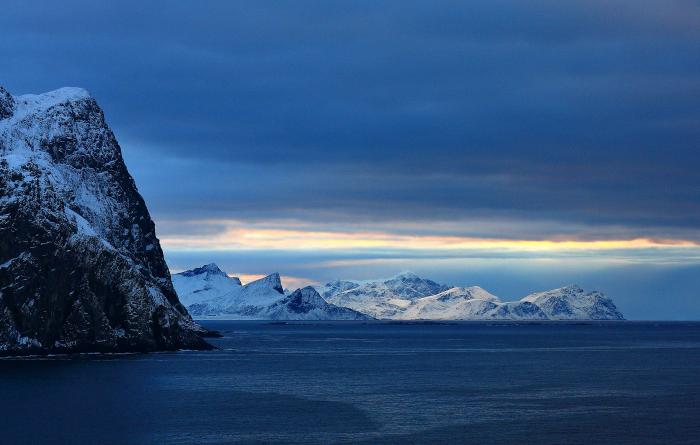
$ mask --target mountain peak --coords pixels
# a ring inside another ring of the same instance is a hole
[[[324,300],[315,288],[311,286],[307,286],[303,288],[295,290],[292,294],[272,305],[268,310],[273,319],[316,319],[321,320],[325,319],[332,320],[365,320],[371,318],[352,309],[336,306]]]
[[[203,266],[202,267],[202,268],[208,270],[206,271],[218,272],[222,272],[218,265],[214,263],[209,263]]]
[[[14,97],[15,108],[23,114],[42,112],[55,106],[86,101],[92,102],[95,108],[97,107],[96,103],[88,91],[82,88],[74,87],[64,87],[55,90],[40,94],[27,94]]]
[[[404,272],[382,283],[394,292],[398,297],[403,298],[413,299],[438,293],[448,289],[448,287],[440,284],[428,279],[421,278],[417,274],[410,272]]]
[[[24,95],[17,97],[21,99],[32,99],[37,103],[43,103],[47,105],[52,104],[56,104],[87,99],[92,97],[89,92],[85,89],[77,87],[64,87],[37,95]]]
[[[273,273],[269,275],[249,283],[245,286],[250,287],[270,287],[272,288],[281,294],[284,294],[284,291],[279,273]]]
[[[395,280],[399,279],[408,280],[416,280],[421,279],[418,275],[410,271],[404,271],[392,277]]]
[[[479,286],[472,286],[468,287],[453,287],[434,296],[446,299],[452,298],[475,299],[490,301],[500,301],[498,297],[495,296]]]
[[[307,286],[293,292],[289,297],[290,300],[294,300],[301,304],[322,305],[326,303],[322,298],[315,288],[311,286]]]
[[[582,293],[583,289],[579,286],[575,284],[571,284],[562,287],[556,290],[558,290],[563,292],[572,293]]]
[[[179,274],[188,277],[200,275],[205,275],[210,276],[212,275],[227,276],[225,272],[224,272],[214,263],[210,263],[203,266],[193,269],[182,272]]]

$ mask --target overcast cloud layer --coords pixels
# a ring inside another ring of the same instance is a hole
[[[0,17],[0,83],[15,94],[43,92],[67,85],[85,87],[99,100],[121,144],[129,167],[165,237],[208,233],[211,227],[181,222],[193,220],[224,220],[252,226],[277,221],[345,232],[364,230],[513,239],[615,239],[646,238],[700,241],[700,4],[691,0],[414,2],[404,1],[140,2],[8,1]],[[286,252],[222,257],[236,272],[259,273],[277,264],[314,280],[341,273],[378,274],[406,266],[432,272],[457,282],[468,280],[457,264],[441,269],[421,263],[382,264],[382,268],[321,270],[317,259],[392,257],[377,251],[296,255]],[[171,251],[168,260],[186,268],[208,255]],[[520,285],[523,290],[564,280],[537,269],[550,279]],[[624,293],[625,270],[613,287]],[[686,260],[682,270],[698,270],[694,260]],[[504,262],[493,267],[521,273]],[[498,281],[487,273],[469,278]],[[693,274],[684,272],[684,282],[691,284]]]

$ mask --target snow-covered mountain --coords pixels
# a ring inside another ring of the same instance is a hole
[[[356,320],[370,318],[347,308],[338,307],[328,303],[315,292],[311,293],[307,287],[287,295],[284,291],[279,274],[272,274],[242,286],[238,278],[230,277],[214,263],[173,275],[173,282],[182,302],[196,319],[214,318],[219,319],[259,319],[282,320]]]
[[[417,299],[396,318],[402,319],[443,319],[441,320],[483,318],[499,306],[500,302],[498,298],[478,286],[465,288],[461,287],[455,287],[437,294]]]
[[[241,287],[241,282],[238,278],[230,277],[218,268],[217,265],[212,263],[192,270],[172,275],[172,281],[180,299],[181,303],[187,307],[191,305],[214,299]]]
[[[358,282],[346,281],[334,281],[320,288],[319,292],[328,302],[338,306],[347,307],[369,315],[375,318],[386,319],[398,318],[418,299],[425,296],[433,295],[449,289],[448,287],[420,277],[410,272],[406,272],[387,280]]]
[[[366,281],[335,280],[317,289],[309,287],[291,293],[285,292],[278,274],[273,274],[245,285],[237,278],[229,276],[213,263],[198,268],[173,275],[173,282],[182,302],[194,318],[294,320],[351,320],[375,318],[380,319],[413,320],[417,319],[434,320],[613,320],[624,319],[612,301],[599,292],[586,293],[575,285],[531,295],[517,301],[504,302],[481,287],[449,287],[407,272],[386,280]]]
[[[578,320],[582,319],[597,320],[608,320],[623,319],[623,315],[616,307],[610,298],[599,292],[586,292],[575,284],[553,290],[531,294],[523,298],[521,302],[530,302],[541,308],[548,318],[554,320]]]
[[[243,286],[238,278],[230,277],[215,264],[209,264],[205,266],[173,275],[173,283],[182,303],[186,306],[193,317],[198,318],[253,318],[265,308],[285,297],[279,275],[273,274],[247,284]]]
[[[599,292],[586,293],[576,286],[571,286],[530,295],[518,301],[503,302],[497,297],[479,287],[448,287],[419,277],[411,273],[404,273],[388,280],[366,281],[333,281],[320,288],[323,298],[336,305],[347,307],[380,319],[396,319],[405,320],[418,319],[441,320],[618,320],[624,318],[611,300]]]
[[[326,302],[318,293],[315,288],[308,286],[302,289],[298,289],[288,296],[264,309],[261,313],[266,319],[279,320],[366,320],[371,319],[371,317],[348,308],[335,306]]]
[[[12,96],[0,86],[0,354],[107,351],[144,351],[210,347],[200,338],[203,331],[191,318],[179,301],[172,285],[151,217],[123,161],[120,148],[97,103],[84,89],[65,88],[39,95]]]

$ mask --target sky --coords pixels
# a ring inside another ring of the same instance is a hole
[[[384,278],[406,270],[452,285],[480,285],[505,300],[572,283],[609,294],[629,319],[700,319],[700,4],[697,0],[447,1],[221,1],[113,2],[8,0],[0,17],[0,83],[14,94],[38,93],[66,86],[86,87],[98,101],[121,145],[126,162],[151,211],[172,272],[215,261],[229,273],[249,278],[280,271],[288,288],[340,278]]]

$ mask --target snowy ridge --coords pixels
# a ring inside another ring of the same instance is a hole
[[[333,281],[318,289],[327,301],[338,306],[347,307],[379,319],[389,319],[410,320],[415,319],[438,320],[620,320],[624,317],[617,309],[611,299],[599,292],[587,293],[575,285],[530,295],[518,301],[504,302],[480,287],[449,287],[419,277],[411,273],[403,273],[387,280],[365,281]]]
[[[418,299],[402,313],[397,317],[403,319],[444,319],[442,320],[484,318],[500,305],[500,300],[480,287],[455,287],[434,295]]]
[[[258,319],[281,320],[356,320],[369,318],[350,309],[337,307],[328,303],[311,288],[305,288],[289,294],[285,294],[279,274],[274,273],[242,286],[238,278],[231,278],[214,264],[205,266],[173,275],[173,283],[182,303],[186,306],[191,315],[197,319]]]
[[[284,294],[284,289],[282,285],[280,275],[277,273],[273,273],[250,283],[245,286],[257,292],[257,291],[264,292],[268,289],[272,289],[276,292],[280,294]]]
[[[320,288],[319,292],[328,302],[338,306],[347,307],[369,315],[375,318],[386,319],[397,318],[419,298],[448,290],[448,287],[420,277],[410,272],[400,274],[392,278],[384,280],[360,282],[344,281],[334,281]]]

